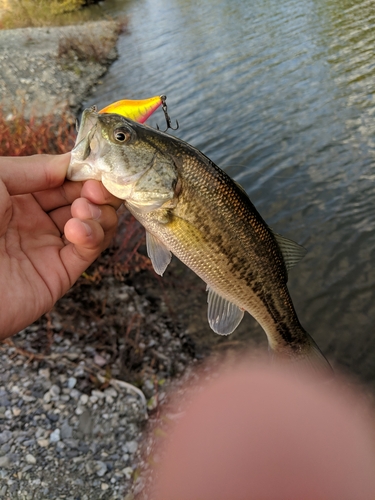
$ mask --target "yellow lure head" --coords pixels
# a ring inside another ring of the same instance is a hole
[[[115,113],[123,116],[139,123],[144,123],[154,112],[163,102],[162,96],[156,96],[147,99],[139,100],[122,100],[115,102],[111,104],[99,111],[99,113]]]

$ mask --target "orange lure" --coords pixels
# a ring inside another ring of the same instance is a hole
[[[123,116],[139,123],[143,123],[153,114],[156,109],[162,105],[163,101],[162,96],[156,96],[147,99],[139,100],[121,100],[113,103],[100,110],[99,113],[115,113]]]

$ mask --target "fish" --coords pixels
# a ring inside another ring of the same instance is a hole
[[[110,193],[123,200],[126,207],[146,229],[146,248],[156,274],[163,275],[171,260],[173,254],[197,274],[207,285],[208,321],[213,331],[221,335],[228,335],[237,328],[247,310],[265,331],[272,357],[310,367],[317,373],[331,374],[331,367],[313,339],[300,324],[287,287],[288,271],[305,255],[305,249],[296,243],[274,232],[265,222],[243,188],[200,151],[179,138],[133,121],[116,113],[97,113],[94,107],[84,111],[67,174],[68,179],[75,181],[94,179],[100,180]]]

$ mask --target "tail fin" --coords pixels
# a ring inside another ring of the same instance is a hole
[[[334,378],[334,372],[330,364],[321,351],[311,336],[306,332],[304,332],[308,341],[306,347],[298,353],[291,349],[287,352],[283,351],[284,352],[271,351],[274,359],[283,362],[288,362],[289,367],[303,370],[321,379],[327,380]]]
[[[302,357],[301,362],[305,364],[307,369],[308,369],[317,375],[322,376],[327,379],[334,377],[334,372],[330,364],[326,358],[323,354],[314,340],[307,332],[306,334],[309,340],[310,346],[306,353],[305,357]]]

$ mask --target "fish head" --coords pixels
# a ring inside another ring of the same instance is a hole
[[[72,151],[70,163],[67,174],[68,179],[74,181],[84,181],[90,179],[100,180],[110,193],[119,198],[127,201],[142,211],[149,211],[159,207],[174,197],[177,180],[176,168],[172,157],[161,150],[157,143],[151,140],[153,135],[152,130],[118,114],[98,113],[95,108],[89,108],[83,112],[75,146]]]

